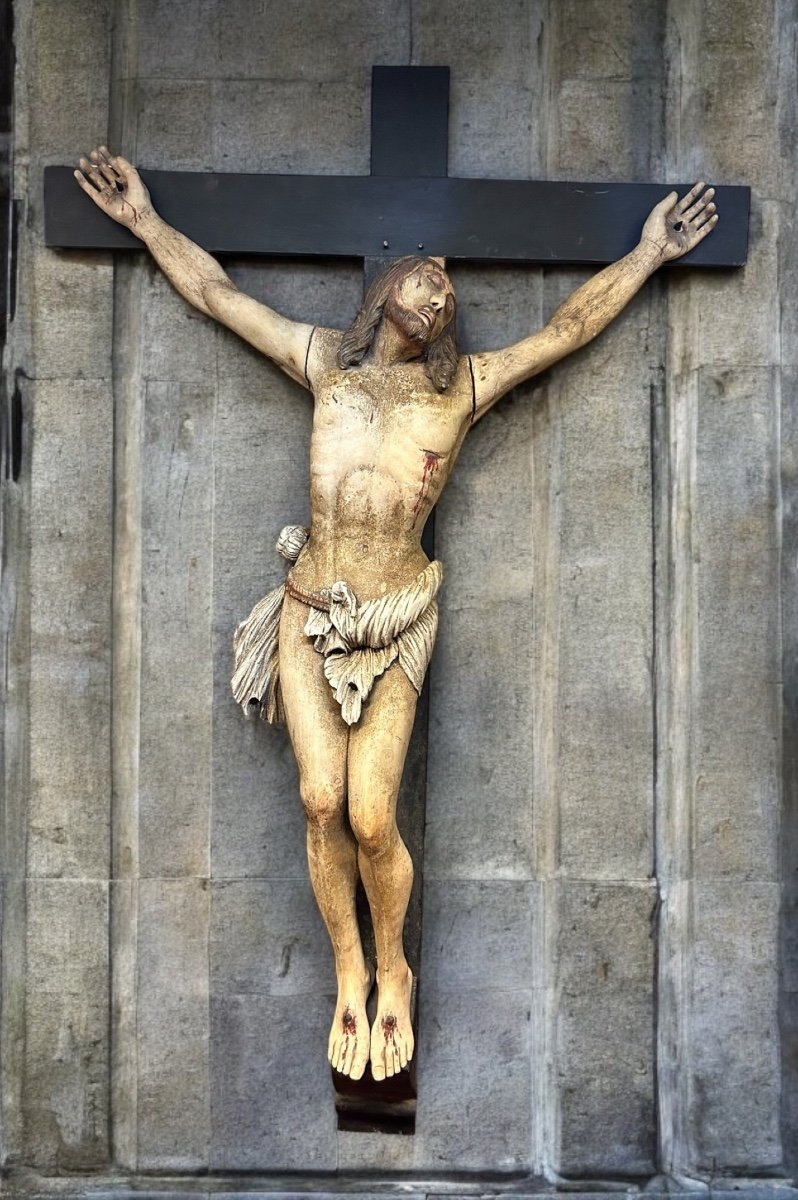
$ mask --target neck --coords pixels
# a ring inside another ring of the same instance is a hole
[[[422,352],[417,343],[406,338],[399,330],[393,322],[383,319],[379,325],[369,354],[373,362],[379,365],[386,366],[398,363],[411,361],[420,357]]]

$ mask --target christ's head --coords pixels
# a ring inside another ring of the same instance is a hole
[[[458,356],[455,332],[455,299],[453,287],[444,269],[434,259],[412,256],[398,259],[378,275],[369,288],[363,304],[352,325],[343,336],[338,353],[338,363],[343,369],[359,364],[370,348],[381,320],[390,320],[412,346],[418,350],[418,357],[425,361],[427,374],[437,390],[444,391],[456,370]]]

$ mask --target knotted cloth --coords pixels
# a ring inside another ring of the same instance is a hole
[[[338,581],[316,593],[308,593],[291,581],[290,573],[285,583],[265,596],[238,627],[234,638],[235,670],[232,681],[233,695],[248,716],[256,706],[269,723],[282,723],[284,715],[279,686],[278,624],[286,591],[311,609],[304,631],[324,659],[324,672],[347,725],[356,724],[375,681],[396,660],[419,694],[435,641],[438,617],[436,597],[442,581],[442,564],[434,560],[409,584],[385,596],[360,603],[346,581]],[[284,557],[296,560],[308,536],[308,531],[295,525],[283,529],[276,547]]]

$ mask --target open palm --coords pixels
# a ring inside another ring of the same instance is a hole
[[[80,157],[79,168],[73,174],[84,192],[109,216],[119,223],[133,230],[151,206],[149,194],[135,167],[120,156],[111,156],[107,148],[103,146],[90,152],[89,158]]]
[[[715,226],[718,219],[715,205],[712,201],[715,189],[706,187],[704,181],[699,181],[680,201],[676,192],[672,192],[652,210],[643,227],[642,238],[657,245],[664,261],[672,260],[690,252]]]

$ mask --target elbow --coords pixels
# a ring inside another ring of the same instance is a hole
[[[203,305],[208,315],[220,318],[231,296],[238,290],[231,280],[225,277],[224,279],[205,279],[200,282],[200,294]]]

